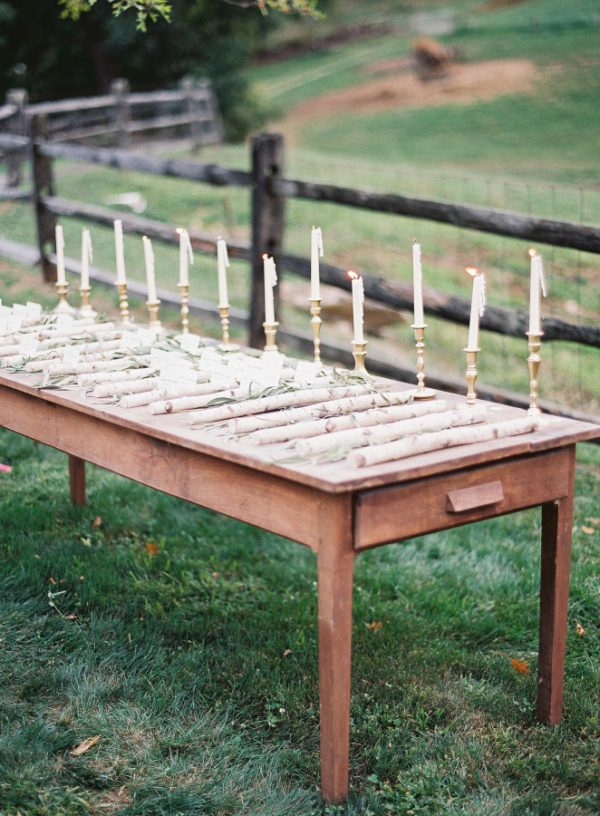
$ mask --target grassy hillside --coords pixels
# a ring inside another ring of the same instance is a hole
[[[477,4],[457,18],[459,29],[441,40],[459,49],[462,59],[471,64],[481,60],[526,58],[533,61],[538,71],[534,88],[505,97],[501,94],[489,101],[392,110],[380,113],[336,113],[335,109],[317,120],[308,116],[304,125],[295,119],[294,144],[319,151],[358,155],[370,160],[449,168],[471,169],[492,174],[525,175],[532,179],[551,179],[555,181],[590,181],[596,173],[595,159],[600,129],[600,28],[594,0],[580,0],[567,4],[549,0],[536,0],[490,11]],[[390,17],[397,30],[392,34],[330,48],[255,69],[252,74],[258,91],[277,108],[283,122],[297,104],[339,88],[369,82],[368,67],[381,60],[408,55],[414,33],[410,29],[410,17]]]

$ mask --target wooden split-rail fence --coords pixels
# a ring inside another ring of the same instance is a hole
[[[310,259],[284,252],[285,203],[288,198],[324,202],[431,221],[532,242],[600,254],[600,228],[562,220],[542,218],[514,212],[369,191],[291,179],[284,176],[284,144],[281,135],[265,133],[253,137],[251,167],[249,172],[203,162],[156,157],[121,149],[111,149],[48,141],[46,119],[39,115],[33,118],[28,146],[32,167],[33,191],[16,191],[12,198],[31,197],[35,210],[40,264],[45,281],[53,281],[56,275],[53,252],[56,218],[74,217],[110,227],[118,213],[112,209],[56,196],[52,161],[63,159],[220,186],[247,187],[251,192],[251,243],[229,242],[230,257],[249,261],[252,270],[248,310],[232,309],[231,322],[247,325],[249,345],[259,348],[264,342],[262,325],[264,318],[263,252],[274,256],[278,269],[310,278]],[[413,309],[412,286],[364,274],[365,296],[373,302],[400,310]],[[544,341],[568,341],[586,346],[600,348],[600,328],[551,317],[544,320]],[[470,301],[428,288],[424,295],[425,312],[460,325],[469,325]],[[508,336],[523,337],[528,327],[526,312],[489,305],[481,322],[482,329]],[[179,241],[175,226],[119,211],[124,230],[174,245]],[[370,355],[368,368],[375,374],[412,381],[415,372]],[[327,263],[321,263],[321,282],[350,292],[351,286],[345,270]],[[522,407],[527,405],[526,396],[483,385],[478,388],[479,396]],[[312,352],[312,336],[287,330],[277,333],[284,346],[308,353]],[[340,344],[323,340],[321,346],[322,356],[352,366],[351,352]],[[216,237],[193,229],[189,234],[195,251],[212,254],[216,253]],[[457,392],[464,390],[463,380],[427,375],[430,386]],[[218,318],[216,305],[191,298],[191,313]],[[564,416],[593,420],[589,415],[553,403],[544,403],[545,410]],[[23,138],[0,136],[0,148],[7,152],[24,148]],[[178,307],[177,293],[160,291],[162,303]],[[113,276],[95,269],[91,275],[98,283],[113,283]],[[131,294],[145,295],[142,285],[131,283]],[[71,271],[77,271],[78,263],[71,262]]]
[[[16,88],[8,92],[5,104],[0,107],[0,135],[28,136],[29,124],[34,117],[44,116],[46,123],[46,135],[49,140],[127,148],[142,140],[164,137],[180,137],[190,140],[194,148],[220,143],[223,139],[223,127],[217,101],[210,81],[187,78],[181,80],[178,89],[131,93],[127,79],[117,79],[111,84],[110,93],[104,95],[29,104],[26,90]],[[27,157],[23,151],[13,150],[7,157],[7,186],[19,186],[22,180],[22,167]]]

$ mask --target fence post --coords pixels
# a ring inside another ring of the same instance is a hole
[[[8,128],[9,132],[15,135],[23,136],[27,136],[27,121],[26,108],[28,100],[28,92],[24,89],[16,88],[8,91],[6,97],[6,103],[12,105],[16,106],[17,110],[11,119]],[[22,153],[17,151],[9,153],[6,159],[7,167],[7,186],[12,187],[20,187],[23,181],[22,174],[22,166],[26,156],[27,151],[25,148]]]
[[[130,140],[130,134],[128,127],[130,120],[130,106],[128,96],[130,89],[128,80],[124,79],[115,79],[111,84],[110,91],[114,98],[115,114],[114,113],[116,135],[115,142],[119,148],[125,148],[129,146]]]
[[[41,197],[54,195],[54,184],[52,160],[40,152],[40,142],[47,140],[47,120],[45,116],[37,115],[32,118],[30,126],[31,149],[31,165],[34,208],[35,212],[40,263],[44,280],[48,282],[56,281],[56,265],[49,259],[49,253],[54,248],[56,217],[45,208]]]
[[[198,104],[194,96],[195,82],[192,77],[183,77],[180,82],[180,89],[185,98],[185,105],[187,114],[189,117],[189,136],[191,140],[193,151],[198,150],[202,144],[200,124],[198,114]]]
[[[284,198],[273,191],[270,180],[283,174],[284,141],[282,135],[263,133],[252,138],[252,212],[251,281],[249,331],[249,345],[253,347],[264,347],[264,295],[263,252],[273,256],[278,267],[278,275],[282,274],[278,262],[282,249],[284,222]],[[278,286],[275,291],[276,315],[278,302]]]

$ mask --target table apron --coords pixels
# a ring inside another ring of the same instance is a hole
[[[572,454],[571,447],[506,460],[496,464],[479,466],[456,472],[362,492],[357,496],[355,504],[354,545],[356,551],[509,513],[565,497],[572,490],[570,460]]]
[[[176,445],[27,394],[0,386],[0,426],[16,432],[143,484],[307,545],[316,550],[320,535],[318,521],[334,497],[285,479]]]

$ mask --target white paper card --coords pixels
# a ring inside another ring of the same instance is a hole
[[[161,366],[159,373],[159,379],[179,384],[182,383],[196,383],[196,372],[192,369],[185,366],[168,364]]]
[[[12,307],[12,314],[23,319],[27,317],[27,307],[22,304],[15,303]]]
[[[253,380],[259,388],[280,385],[281,370],[274,370],[261,370],[253,373]]]
[[[271,373],[276,372],[278,377],[281,373],[286,357],[278,352],[269,351],[264,353],[261,359],[261,366],[260,370],[263,372],[269,372]]]
[[[22,324],[22,319],[17,316],[12,316],[7,319],[7,329],[8,333],[14,333],[20,331]]]
[[[318,363],[307,361],[298,361],[294,377],[295,382],[303,384],[312,384],[318,377],[321,371],[321,367]]]
[[[202,362],[207,361],[219,361],[219,362],[223,359],[223,355],[219,354],[214,347],[207,347],[202,350],[201,358]]]
[[[156,334],[152,330],[140,328],[136,333],[139,345],[152,345],[156,340]]]
[[[30,334],[25,336],[20,340],[19,347],[19,353],[23,355],[30,355],[35,353],[38,349],[39,344],[37,339],[34,334]]]
[[[28,301],[26,304],[27,316],[30,319],[35,320],[39,320],[42,316],[43,309],[40,303]]]
[[[74,319],[71,315],[65,314],[60,314],[57,318],[55,325],[57,331],[63,331],[68,330],[73,325]]]
[[[198,350],[200,341],[200,337],[197,335],[189,333],[181,335],[180,342],[181,348],[185,351],[192,354],[196,353]]]
[[[141,344],[139,337],[136,333],[132,332],[124,332],[121,338],[121,347],[127,349],[134,349],[140,346]]]
[[[191,365],[181,355],[176,352],[168,351],[158,348],[152,347],[150,351],[150,361],[152,365],[160,367],[164,364],[187,365]]]

